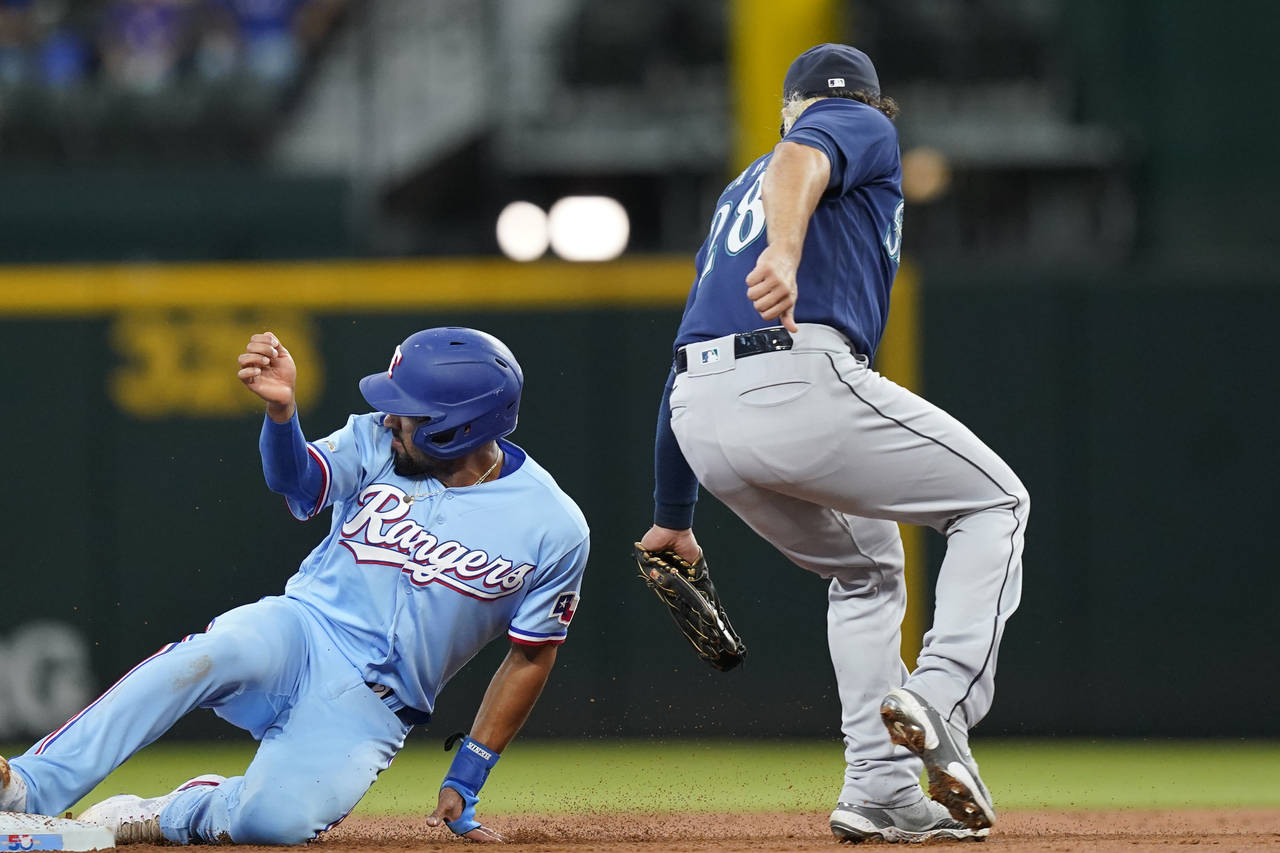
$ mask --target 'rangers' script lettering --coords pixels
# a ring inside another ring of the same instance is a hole
[[[392,485],[376,483],[364,488],[358,499],[358,510],[341,526],[342,544],[353,554],[358,564],[386,565],[400,568],[416,586],[439,583],[465,595],[482,600],[492,600],[512,594],[521,588],[525,577],[535,567],[528,563],[517,566],[501,556],[491,558],[487,552],[453,540],[442,541],[407,516],[411,506],[402,490]],[[479,586],[466,583],[478,580]]]

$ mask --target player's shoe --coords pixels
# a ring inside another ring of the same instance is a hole
[[[146,799],[133,795],[119,795],[111,797],[88,808],[79,816],[78,820],[107,828],[113,835],[117,845],[138,843],[160,844],[165,842],[158,820],[161,813],[180,793],[199,786],[216,786],[225,781],[225,777],[211,774],[197,777],[184,783],[168,794],[158,797]]]
[[[11,768],[4,757],[0,757],[0,812],[11,812],[24,813],[27,796],[26,784],[22,777]]]
[[[989,833],[989,829],[972,829],[952,818],[945,807],[923,796],[918,802],[898,808],[882,808],[844,803],[839,803],[830,816],[830,829],[839,842],[859,843],[865,841],[881,841],[895,843],[916,843],[935,840],[984,840]]]
[[[987,829],[994,823],[996,816],[990,795],[980,777],[977,764],[968,750],[967,734],[958,732],[945,722],[937,711],[918,695],[904,688],[898,688],[889,692],[882,702],[880,713],[892,741],[905,747],[923,759],[929,779],[929,796],[947,808],[952,817],[971,829]]]

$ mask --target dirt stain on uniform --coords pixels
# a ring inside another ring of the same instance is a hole
[[[174,679],[174,690],[181,690],[199,682],[206,677],[213,667],[213,660],[207,655],[201,655],[190,663],[188,674]]]

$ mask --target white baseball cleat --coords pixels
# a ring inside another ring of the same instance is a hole
[[[987,829],[994,823],[996,817],[991,797],[978,773],[978,766],[968,749],[966,733],[956,731],[922,698],[904,687],[889,691],[882,703],[880,713],[892,741],[905,747],[923,759],[929,779],[929,796],[948,809],[952,817],[971,829]]]
[[[4,757],[0,757],[0,812],[8,812],[21,813],[25,812],[27,795],[26,784],[22,777],[11,768]]]
[[[148,799],[126,794],[113,796],[86,809],[77,819],[83,822],[104,827],[111,831],[117,845],[138,843],[155,844],[163,843],[165,839],[158,823],[159,815],[177,795],[194,787],[203,786],[215,787],[225,781],[225,777],[211,774],[197,777],[184,783],[168,794]]]
[[[884,808],[839,802],[829,819],[830,829],[839,842],[859,843],[866,841],[882,841],[892,843],[917,843],[935,840],[983,840],[989,834],[989,829],[971,829],[953,818],[942,805],[922,796],[917,802],[903,807]]]

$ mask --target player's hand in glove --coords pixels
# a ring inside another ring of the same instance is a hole
[[[467,805],[462,795],[451,787],[443,787],[439,793],[438,804],[435,811],[425,819],[430,827],[438,827],[444,823],[454,823],[462,817]],[[463,837],[473,841],[488,843],[505,843],[507,839],[489,827],[480,824],[468,831],[459,834]],[[472,814],[474,814],[474,804],[472,804]]]
[[[267,402],[268,415],[274,420],[281,423],[288,421],[293,415],[295,404],[296,366],[290,353],[272,332],[254,334],[238,358],[239,369],[236,375],[248,389]]]
[[[726,671],[741,663],[746,653],[745,645],[732,627],[709,576],[707,564],[690,531],[672,531],[654,526],[641,541],[634,544],[633,553],[642,579],[668,608],[676,624],[700,657],[719,670]]]

